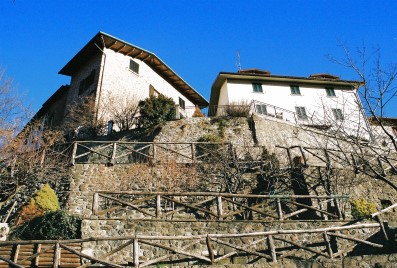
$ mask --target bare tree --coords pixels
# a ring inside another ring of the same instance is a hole
[[[84,98],[77,101],[68,107],[68,114],[65,120],[63,128],[64,132],[72,135],[74,139],[78,139],[92,137],[99,135],[104,134],[106,129],[105,114],[106,113],[105,109],[101,109],[99,115],[95,117],[96,111],[96,104],[94,96],[88,96]]]
[[[387,118],[395,105],[397,90],[396,84],[397,64],[393,63],[386,65],[382,63],[379,49],[369,53],[365,47],[357,49],[353,54],[346,46],[342,46],[345,56],[341,59],[330,58],[332,61],[354,71],[363,85],[357,91],[357,101],[354,105],[362,110],[363,117],[358,117],[348,113],[347,102],[343,107],[343,118],[336,118],[327,107],[321,107],[326,111],[322,118],[311,118],[315,125],[320,125],[321,120],[327,122],[321,130],[306,127],[302,127],[312,138],[301,141],[309,150],[308,154],[326,163],[321,176],[333,184],[330,191],[337,191],[338,179],[340,183],[353,185],[359,183],[364,178],[359,175],[385,183],[397,191],[397,182],[394,176],[397,172],[397,152],[396,135],[388,125],[391,119]],[[353,171],[353,176],[344,176],[340,170]]]
[[[139,111],[138,107],[139,97],[137,96],[129,96],[127,99],[123,96],[108,95],[106,99],[107,104],[108,108],[108,112],[110,117],[113,121],[118,131],[122,131],[129,130],[136,127],[137,121],[136,121]]]
[[[0,174],[0,209],[10,204],[10,202],[16,194],[23,190],[30,191],[34,191],[35,186],[39,186],[42,182],[50,182],[53,184],[63,176],[66,168],[65,161],[60,161],[64,156],[61,150],[55,148],[58,143],[63,141],[63,135],[62,131],[47,129],[41,120],[32,120],[26,124],[30,114],[28,109],[23,104],[23,98],[17,94],[15,87],[10,79],[5,78],[3,70],[0,77]]]

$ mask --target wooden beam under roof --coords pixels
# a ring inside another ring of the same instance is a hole
[[[108,47],[108,48],[113,49],[113,46],[117,44],[119,42],[116,40],[109,46]]]
[[[127,54],[126,52],[126,56],[130,56],[131,54],[132,53],[137,49],[134,47],[131,48],[132,47],[128,47],[131,49],[130,50]]]
[[[123,44],[119,49],[115,50],[115,52],[119,52],[126,47],[126,44]]]
[[[142,51],[138,50],[137,49],[137,53],[129,55],[131,56],[129,57],[137,58],[140,54],[144,53]]]
[[[149,54],[147,54],[146,57],[142,58],[142,61],[144,61],[152,56]]]

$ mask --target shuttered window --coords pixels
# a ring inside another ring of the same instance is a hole
[[[252,84],[253,90],[253,92],[261,92],[259,93],[263,92],[262,85],[263,84],[258,83],[254,83]]]
[[[137,74],[139,74],[139,65],[138,63],[131,59],[130,62],[130,67],[129,65],[130,70],[136,73]]]
[[[339,120],[340,121],[344,120],[344,117],[341,109],[332,109],[332,112],[334,116],[335,120]]]
[[[308,119],[305,107],[295,107],[296,114],[298,119],[302,120],[306,120]]]
[[[301,95],[299,86],[293,85],[290,86],[291,94],[294,95]]]

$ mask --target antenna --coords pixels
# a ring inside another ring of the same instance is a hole
[[[241,69],[240,54],[239,50],[237,50],[236,53],[236,60],[237,70],[240,71]]]

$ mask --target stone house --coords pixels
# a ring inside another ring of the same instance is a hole
[[[250,111],[263,116],[269,116],[298,124],[324,127],[337,126],[356,133],[361,128],[367,129],[367,122],[357,90],[363,83],[358,81],[341,80],[339,77],[327,74],[317,74],[306,77],[300,77],[273,75],[269,72],[256,69],[247,69],[236,73],[220,72],[213,83],[211,90],[210,106],[209,113],[213,115],[221,115],[226,112],[229,106],[237,106],[250,105]]]
[[[99,31],[58,73],[71,77],[70,85],[61,87],[43,106],[37,115],[44,116],[48,124],[54,126],[62,125],[63,121],[68,115],[68,106],[81,102],[88,95],[95,99],[96,111],[96,116],[101,113],[105,114],[105,121],[113,120],[110,113],[102,111],[122,106],[129,102],[137,102],[152,95],[162,94],[173,99],[177,107],[178,116],[191,117],[191,108],[188,113],[188,108],[197,106],[201,108],[208,106],[208,101],[203,97],[155,54],[105,33]]]

